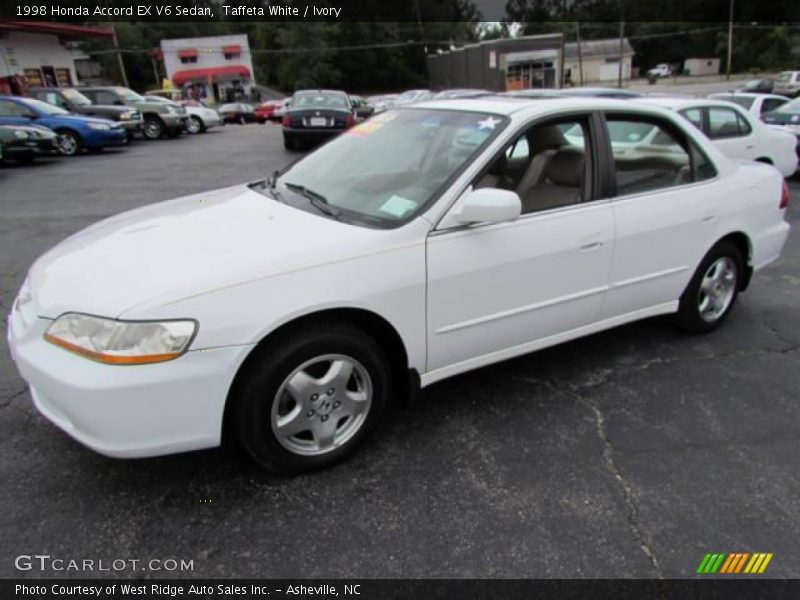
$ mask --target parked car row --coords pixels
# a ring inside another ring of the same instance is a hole
[[[217,111],[193,100],[177,102],[156,92],[143,96],[127,88],[119,86],[82,86],[72,88],[42,87],[28,89],[28,96],[0,96],[0,124],[3,128],[1,139],[4,161],[29,162],[40,156],[75,156],[84,151],[97,152],[107,147],[125,145],[140,136],[149,140],[180,136],[184,131],[194,135],[225,123]]]

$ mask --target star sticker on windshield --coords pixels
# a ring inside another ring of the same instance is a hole
[[[486,119],[478,122],[478,129],[489,129],[494,130],[496,125],[502,121],[500,119],[496,119],[490,116]]]

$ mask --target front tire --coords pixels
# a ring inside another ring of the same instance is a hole
[[[730,241],[721,241],[712,248],[703,259],[680,299],[679,309],[676,318],[677,325],[685,331],[693,333],[707,333],[720,326],[730,313],[736,301],[744,272],[744,259],[738,247]]]
[[[235,423],[240,441],[253,459],[269,470],[279,473],[299,473],[328,466],[340,460],[353,451],[377,424],[389,405],[390,369],[384,353],[376,342],[362,331],[346,323],[327,321],[300,329],[274,340],[252,360],[243,377],[235,403]]]
[[[164,123],[157,117],[150,116],[145,118],[142,131],[145,138],[149,140],[155,140],[159,139],[164,135],[165,129]]]
[[[187,122],[186,127],[186,131],[191,134],[196,134],[205,132],[205,125],[199,117],[195,116],[191,116]]]
[[[64,156],[75,156],[79,154],[83,145],[80,136],[74,131],[66,129],[56,131],[58,140],[56,141],[58,152]]]

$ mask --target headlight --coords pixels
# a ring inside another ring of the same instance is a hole
[[[178,112],[179,112],[177,108],[172,106],[167,106],[166,109],[169,114],[178,114]]]
[[[26,131],[20,130],[15,130],[14,133],[15,137],[19,139],[26,139],[30,136],[29,135]]]
[[[95,130],[104,131],[110,130],[110,125],[102,123],[89,123],[88,125],[89,129]]]
[[[45,340],[74,353],[105,364],[123,365],[157,363],[175,359],[187,350],[197,330],[197,322],[190,320],[183,320],[156,322],[122,321],[75,313],[66,313],[54,321],[47,330],[44,336]]]
[[[120,116],[120,120],[131,120],[132,118],[131,114],[129,113],[121,113]]]

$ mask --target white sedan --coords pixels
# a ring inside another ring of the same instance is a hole
[[[737,104],[723,100],[674,97],[647,97],[635,101],[668,108],[677,111],[707,135],[720,150],[732,158],[752,160],[774,165],[784,177],[790,177],[798,168],[798,160],[796,152],[797,138],[791,133],[782,128],[767,125],[758,118]]]
[[[9,315],[8,337],[13,357],[39,411],[74,438],[97,451],[115,457],[142,457],[211,447],[237,439],[259,463],[275,471],[296,472],[328,465],[352,451],[377,424],[392,403],[440,379],[649,316],[673,314],[679,327],[692,332],[710,332],[725,320],[754,273],[777,258],[787,238],[787,188],[779,173],[769,165],[732,161],[676,112],[628,101],[591,98],[526,99],[486,97],[425,103],[389,111],[359,125],[266,180],[154,204],[101,221],[60,243],[33,263]],[[632,146],[612,140],[609,130],[657,126],[659,144]]]
[[[186,122],[186,131],[191,134],[204,133],[209,129],[220,125],[222,121],[216,110],[203,106],[187,104],[182,106],[186,111],[188,118]],[[181,106],[181,104],[159,96],[144,96],[145,100],[149,102],[171,105],[176,106]]]
[[[760,120],[763,114],[775,110],[790,101],[787,97],[772,94],[768,94],[737,92],[723,93],[713,94],[708,97],[714,100],[723,100],[732,102],[739,105]]]

